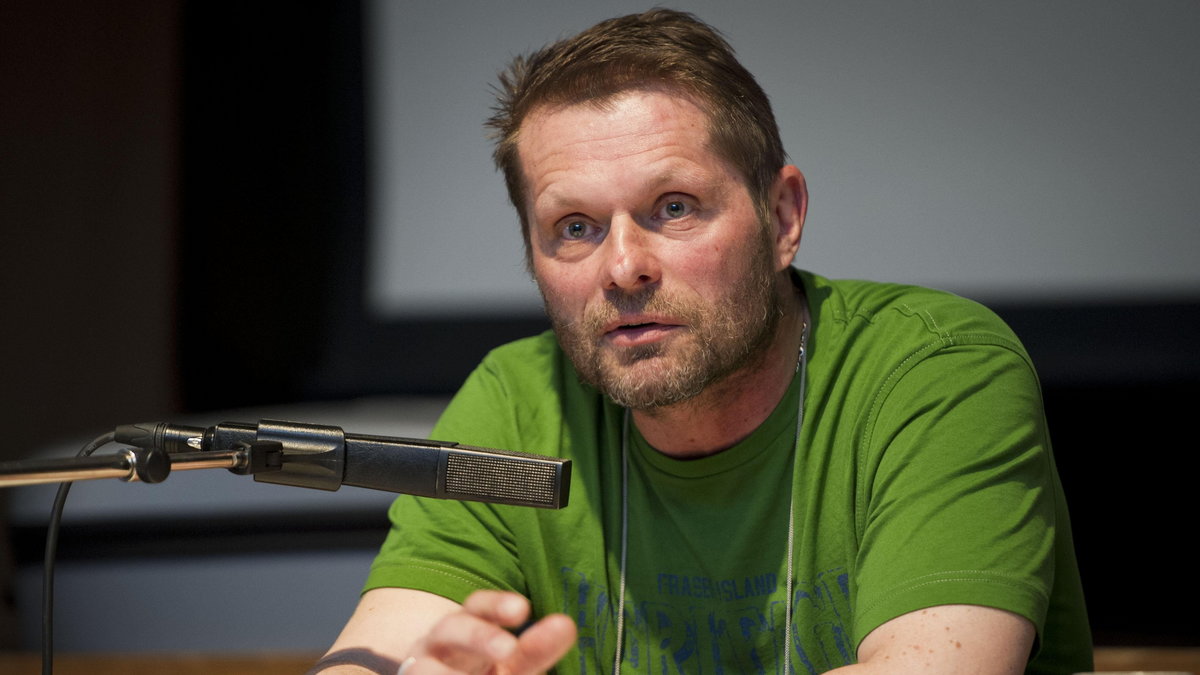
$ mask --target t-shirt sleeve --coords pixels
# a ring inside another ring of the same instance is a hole
[[[915,364],[894,373],[874,401],[859,455],[868,465],[858,488],[861,541],[857,563],[858,595],[853,631],[855,645],[880,624],[911,611],[942,604],[973,604],[1005,609],[1030,619],[1041,633],[1054,573],[1055,509],[1056,485],[1038,381],[1020,347],[957,341],[912,359]]]
[[[379,554],[371,567],[364,590],[382,587],[399,587],[426,591],[460,602],[477,589],[501,589],[525,593],[524,579],[517,562],[516,543],[502,511],[507,507],[483,503],[433,499],[401,495],[388,510],[392,526]],[[431,434],[431,438],[484,447],[510,449],[516,434],[515,419],[502,405],[508,397],[501,380],[485,360],[468,379],[453,399]]]

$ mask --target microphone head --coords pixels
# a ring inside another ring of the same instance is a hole
[[[555,509],[566,507],[569,497],[570,475],[570,460],[532,454],[455,445],[445,450],[445,481],[441,497]]]

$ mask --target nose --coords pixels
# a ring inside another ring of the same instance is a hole
[[[661,281],[661,264],[653,248],[653,234],[627,215],[614,216],[610,224],[609,231],[602,246],[603,260],[604,288],[608,290],[636,291]]]

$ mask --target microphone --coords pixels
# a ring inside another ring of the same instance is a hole
[[[338,427],[262,419],[257,425],[228,422],[205,428],[159,423],[123,425],[116,428],[115,441],[147,449],[158,448],[177,458],[193,458],[202,453],[242,451],[247,454],[239,466],[229,469],[237,473],[252,473],[256,481],[329,490],[345,485],[429,497],[558,509],[568,505],[571,460],[464,445],[458,443],[382,436],[346,434]]]

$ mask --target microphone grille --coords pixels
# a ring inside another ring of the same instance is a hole
[[[445,489],[447,497],[547,508],[560,508],[566,505],[569,479],[569,461],[523,453],[503,453],[492,450],[485,452],[473,452],[459,446],[448,453],[446,466]]]

